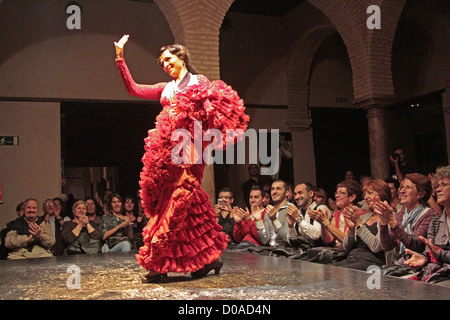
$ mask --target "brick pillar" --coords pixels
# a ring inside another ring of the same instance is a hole
[[[388,178],[390,174],[389,155],[387,144],[387,140],[388,138],[386,130],[386,109],[393,101],[389,99],[378,99],[373,98],[355,102],[354,103],[358,108],[362,108],[366,111],[368,122],[369,148],[370,148],[370,162],[371,174],[374,178],[383,179]]]
[[[445,134],[446,138],[446,145],[447,157],[450,158],[450,87],[448,87],[444,93],[442,95],[442,105],[444,113]]]
[[[312,121],[310,118],[296,118],[298,119],[291,120],[287,122],[292,135],[292,139],[294,158],[294,183],[297,183],[301,181],[308,181],[314,184],[316,183],[316,173],[314,149],[313,136],[313,132],[311,127]]]

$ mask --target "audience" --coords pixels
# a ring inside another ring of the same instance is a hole
[[[287,200],[292,203],[294,202],[294,186],[290,183],[286,184],[288,185]]]
[[[5,239],[5,245],[9,250],[8,259],[21,259],[32,258],[51,257],[52,255],[50,249],[53,245],[55,241],[51,227],[49,223],[45,221],[44,217],[38,216],[39,210],[39,205],[36,199],[28,199],[24,201],[24,215],[9,223],[8,228],[8,232]]]
[[[63,241],[61,235],[61,228],[64,221],[61,215],[61,208],[55,205],[52,199],[46,199],[43,204],[44,220],[50,224],[51,228],[55,241],[54,245],[50,248],[54,256],[58,256],[64,254],[64,246]]]
[[[319,205],[323,205],[328,206],[328,196],[326,191],[322,188],[315,188],[314,191],[314,195],[313,199],[316,204]]]
[[[397,179],[395,179],[391,177],[391,178],[386,179],[385,181],[388,185],[391,191],[391,201],[390,205],[394,210],[395,208],[395,212],[400,212],[401,209],[402,211],[403,206],[400,202],[400,200],[398,196],[398,190],[400,185]]]
[[[93,197],[87,197],[86,199],[85,197],[85,202],[87,210],[87,214],[89,221],[99,224],[100,223],[100,219],[99,214],[101,209]]]
[[[100,207],[101,208],[101,212],[99,215],[101,216],[108,213],[107,204],[106,206],[107,198],[114,192],[110,189],[105,189],[101,198],[98,193],[99,192],[95,192],[94,197],[94,198]]]
[[[249,245],[255,245],[260,246],[262,243],[259,237],[255,222],[255,215],[260,220],[264,219],[265,211],[266,210],[263,205],[263,201],[265,193],[260,187],[255,185],[251,189],[249,198],[250,210],[248,208],[244,209],[237,207],[233,207],[233,214],[235,222],[233,233],[234,239],[238,246],[235,247],[241,247]]]
[[[24,202],[20,202],[16,207],[16,213],[18,217],[22,217],[24,214]]]
[[[426,238],[420,235],[419,238],[426,246],[426,250],[420,253],[409,249],[404,249],[410,258],[405,261],[405,265],[415,268],[420,268],[418,274],[415,279],[423,282],[434,283],[448,287],[450,287],[450,208],[450,166],[441,167],[436,170],[436,175],[438,184],[437,193],[437,203],[444,208],[443,213],[433,218],[430,224]]]
[[[102,233],[102,238],[105,242],[102,248],[102,252],[106,253],[109,252],[126,252],[131,251],[133,244],[132,223],[129,219],[123,212],[123,204],[121,196],[113,193],[106,199],[106,208],[108,213],[102,216],[100,222],[100,229]]]
[[[135,197],[129,195],[124,198],[125,202],[124,206],[125,214],[129,219],[132,223],[133,240],[136,247],[140,247],[144,245],[143,240],[143,228],[147,225],[148,219],[144,214],[143,210],[139,210],[139,206],[137,201]]]
[[[266,189],[263,189],[264,193],[265,193],[263,197],[263,207],[265,208],[272,202],[270,192],[265,190]]]
[[[230,249],[242,247],[261,254],[265,250],[279,250],[284,247],[295,251],[298,237],[307,240],[313,250],[336,248],[337,252],[346,252],[340,261],[330,265],[366,271],[369,266],[389,265],[388,254],[395,253],[394,263],[416,271],[416,280],[450,286],[450,228],[450,166],[438,168],[434,174],[407,173],[383,180],[366,177],[359,183],[349,175],[336,186],[335,201],[329,201],[325,189],[315,188],[308,182],[298,183],[294,188],[281,179],[274,180],[270,186],[270,194],[260,186],[259,166],[249,166],[250,179],[247,184],[250,188],[246,208],[233,207],[233,194],[228,187],[220,190],[215,208],[219,223],[230,238]],[[35,199],[27,199],[16,206],[17,219],[7,223],[7,227],[2,230],[2,258],[13,259],[35,258],[87,253],[126,252],[142,245],[142,230],[148,221],[138,200],[130,196],[123,198],[107,189],[102,209],[92,197],[76,201],[71,212],[64,213],[64,207],[69,205],[60,198],[46,199],[43,204],[43,216],[39,216],[39,205]],[[361,207],[362,203],[367,207],[365,212]],[[333,212],[326,206],[331,203]]]
[[[56,197],[52,199],[53,205],[55,211],[55,215],[60,217],[63,221],[71,221],[73,219],[73,215],[71,211],[69,212],[67,212],[65,208],[66,204],[60,197]],[[60,224],[62,225],[63,222]]]
[[[232,205],[234,201],[233,194],[229,188],[225,187],[220,190],[218,196],[218,201],[214,208],[215,208],[215,212],[217,216],[217,220],[219,225],[223,227],[222,231],[228,235],[229,239],[229,243],[235,243],[233,236],[233,232],[235,223],[232,210]]]
[[[66,221],[63,225],[61,233],[64,242],[66,246],[66,254],[70,255],[73,254],[87,254],[100,252],[102,236],[98,222],[89,219],[87,215],[87,207],[85,201],[79,200],[73,204],[72,212],[74,217],[72,221]]]
[[[439,205],[436,200],[437,198],[437,189],[438,185],[436,176],[434,175],[436,174],[429,173],[428,176],[429,180],[430,179],[432,187],[432,192],[428,201],[428,206],[432,209],[438,214],[442,214],[443,210],[442,206]]]
[[[250,206],[249,202],[249,198],[251,190],[254,185],[259,186],[262,190],[266,191],[270,191],[270,187],[272,178],[268,176],[260,176],[260,166],[256,164],[250,164],[248,167],[249,179],[243,183],[242,188],[243,194],[243,198],[245,202],[246,207]]]
[[[381,245],[379,229],[379,216],[375,210],[375,205],[381,201],[391,202],[391,193],[387,184],[382,179],[373,179],[364,185],[364,197],[370,211],[361,216],[356,206],[347,206],[343,211],[343,216],[348,229],[343,242],[343,246],[347,253],[347,257],[344,260],[330,264],[332,265],[365,271],[370,266],[375,265],[380,267],[385,264],[385,255]]]
[[[390,155],[389,159],[391,163],[393,170],[392,174],[394,178],[395,178],[400,182],[401,182],[406,174],[415,172],[415,170],[414,170],[408,166],[407,161],[407,156],[405,151],[400,147],[394,149],[393,153]]]
[[[294,197],[296,206],[289,206],[287,210],[287,219],[289,226],[296,234],[290,233],[294,239],[296,235],[305,237],[312,246],[319,246],[323,245],[323,241],[321,241],[321,224],[310,217],[311,212],[320,212],[326,215],[330,220],[332,215],[328,207],[321,205],[317,205],[313,199],[314,195],[314,188],[312,184],[308,182],[301,182],[294,188]]]
[[[311,217],[322,225],[321,232],[321,238],[324,244],[338,248],[342,248],[343,242],[348,229],[345,219],[344,214],[346,210],[350,210],[357,211],[359,215],[363,215],[366,212],[355,205],[362,199],[362,189],[360,184],[354,180],[346,179],[341,182],[337,185],[335,194],[337,210],[333,214],[331,220],[325,213],[320,211],[316,212],[311,212]]]
[[[393,249],[396,249],[396,259],[403,263],[403,257],[406,249],[421,252],[425,249],[425,244],[419,240],[419,236],[426,237],[430,222],[436,215],[435,211],[426,206],[431,193],[431,183],[427,176],[417,173],[412,173],[404,176],[399,188],[399,196],[403,209],[396,214],[395,211],[388,202],[384,203],[380,202],[375,205],[375,211],[380,217],[380,237],[382,246],[384,251],[388,252]]]
[[[347,170],[344,175],[344,179],[356,180],[356,177],[353,171],[351,170]]]
[[[272,204],[269,204],[266,208],[265,217],[256,219],[256,224],[258,231],[258,235],[262,243],[267,246],[289,246],[289,229],[286,217],[287,213],[287,207],[292,204],[287,201],[288,191],[288,184],[284,181],[280,179],[277,179],[272,182],[271,189],[271,194]],[[270,222],[270,226],[266,225]]]

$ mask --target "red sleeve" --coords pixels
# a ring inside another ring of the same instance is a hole
[[[154,100],[160,100],[161,95],[167,82],[163,82],[152,85],[137,84],[134,80],[126,64],[124,58],[120,59],[116,59],[116,63],[123,81],[130,95],[142,98]]]
[[[233,237],[236,243],[240,243],[243,239],[244,236],[243,235],[242,222],[238,222],[240,223],[235,223],[235,225],[233,231]]]

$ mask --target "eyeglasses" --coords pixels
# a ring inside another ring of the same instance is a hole
[[[437,188],[441,188],[444,189],[450,185],[449,183],[439,183],[437,187]]]
[[[397,189],[400,191],[404,189],[407,190],[411,190],[415,189],[415,186],[406,185],[408,186],[399,185],[401,186]]]
[[[339,194],[340,195],[348,195],[348,193],[347,192],[338,191],[334,192],[334,194],[335,196]]]
[[[43,205],[47,207],[54,206],[54,203],[47,203]]]

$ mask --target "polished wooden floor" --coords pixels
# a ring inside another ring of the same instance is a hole
[[[55,257],[14,261],[0,260],[0,299],[5,300],[173,300],[181,301],[206,300],[245,300],[250,301],[301,300],[450,300],[450,288],[392,277],[377,275],[373,273],[359,271],[278,257],[264,256],[253,253],[242,253],[225,251],[223,257],[224,265],[219,276],[210,273],[206,278],[192,279],[189,274],[169,274],[168,278],[156,284],[142,284],[140,278],[147,273],[137,264],[133,253],[117,253]]]

